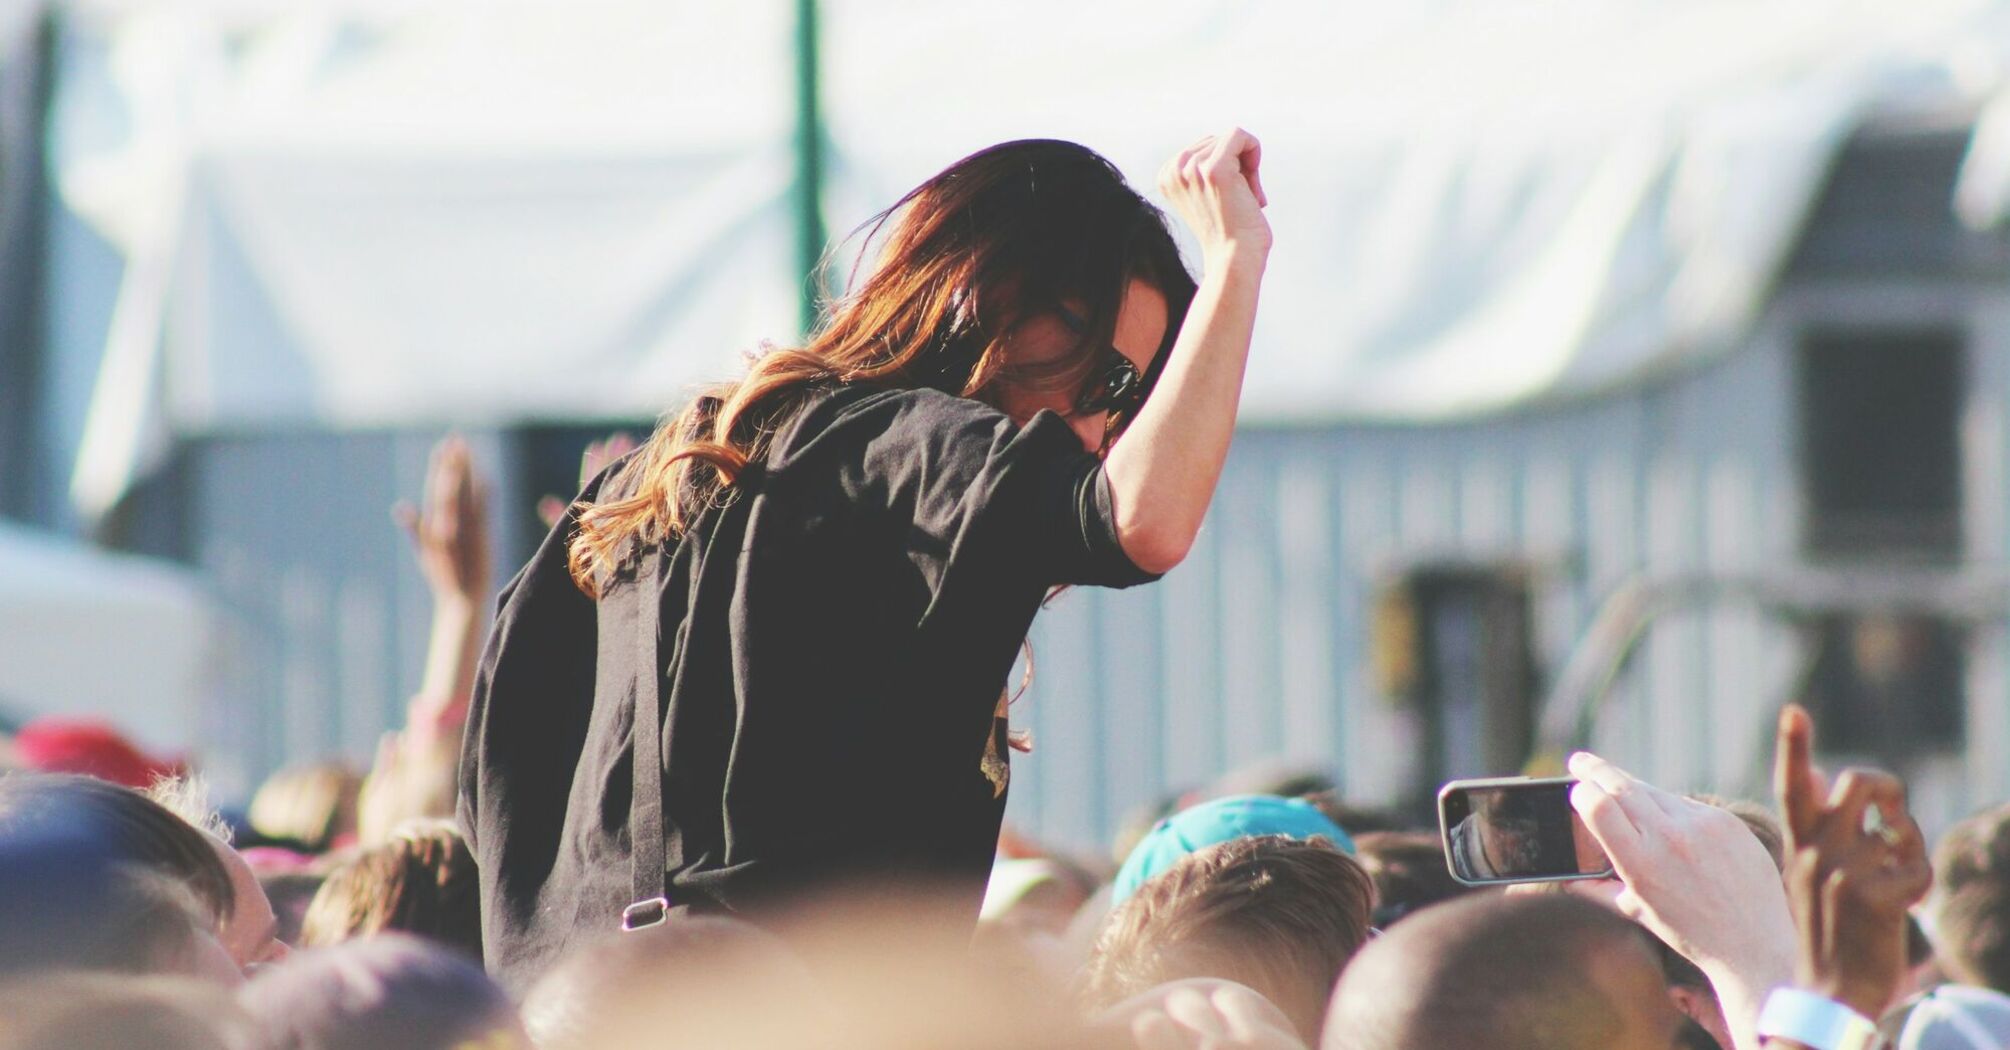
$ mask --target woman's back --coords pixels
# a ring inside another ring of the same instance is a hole
[[[546,878],[484,886],[497,905],[486,924],[490,955],[501,967],[578,927],[612,929],[631,897],[631,733],[649,669],[661,665],[664,853],[671,906],[752,911],[839,880],[894,877],[959,883],[976,915],[1004,807],[1002,723],[994,716],[1021,641],[1049,588],[1063,584],[1124,585],[1147,581],[1117,546],[1100,465],[1059,418],[1045,413],[1022,430],[994,408],[936,392],[843,388],[813,402],[784,432],[765,467],[744,477],[731,498],[699,515],[677,541],[608,584],[593,611],[592,659],[555,662],[594,669],[584,696],[510,696],[511,632],[531,595],[564,596],[530,577],[555,569],[543,556],[512,586],[477,688],[469,828],[483,870],[523,869],[526,853],[548,858]],[[563,821],[534,820],[482,783],[482,771],[538,765],[547,781],[570,769]],[[592,710],[575,752],[542,729],[547,705],[587,702]],[[523,655],[550,661],[548,636]],[[641,644],[654,603],[656,646]]]

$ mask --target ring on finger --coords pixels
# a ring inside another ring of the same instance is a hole
[[[1902,833],[1885,818],[1881,810],[1873,805],[1865,811],[1863,832],[1881,840],[1889,847],[1897,847],[1903,838]]]

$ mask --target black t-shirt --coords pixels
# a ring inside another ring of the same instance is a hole
[[[577,590],[565,571],[566,526],[554,530],[504,593],[476,683],[461,776],[463,822],[480,869],[486,959],[509,984],[523,986],[574,939],[614,930],[630,895],[631,726],[640,675],[665,672],[661,740],[668,895],[673,905],[751,913],[830,880],[886,872],[946,879],[966,889],[973,921],[994,852],[1005,800],[986,750],[1004,755],[996,709],[1020,646],[1045,595],[1058,584],[1126,586],[1151,580],[1120,549],[1102,465],[1058,416],[1044,412],[1022,429],[990,406],[932,391],[891,391],[844,387],[812,401],[777,438],[769,457],[665,551],[668,571],[650,583],[617,578],[596,603]],[[659,601],[659,652],[648,655],[637,631],[644,601]],[[617,465],[581,494],[595,500],[603,482],[626,487]]]

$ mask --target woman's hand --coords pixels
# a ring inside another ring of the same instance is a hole
[[[1260,267],[1271,247],[1271,230],[1262,210],[1268,203],[1260,182],[1261,145],[1255,137],[1238,127],[1222,134],[1206,136],[1168,161],[1159,174],[1159,187],[1199,241],[1206,271],[1239,262]]]
[[[1775,786],[1786,825],[1788,888],[1799,930],[1799,986],[1841,1003],[1875,1021],[1888,1007],[1906,973],[1906,914],[1926,894],[1933,877],[1920,830],[1907,811],[1904,786],[1894,775],[1874,770],[1845,770],[1830,791],[1811,761],[1812,723],[1804,709],[1790,705],[1781,715],[1777,740]]]

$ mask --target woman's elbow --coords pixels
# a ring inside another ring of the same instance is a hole
[[[1178,566],[1190,552],[1195,536],[1192,531],[1141,528],[1120,532],[1119,540],[1128,558],[1141,570],[1154,575],[1161,575]]]

